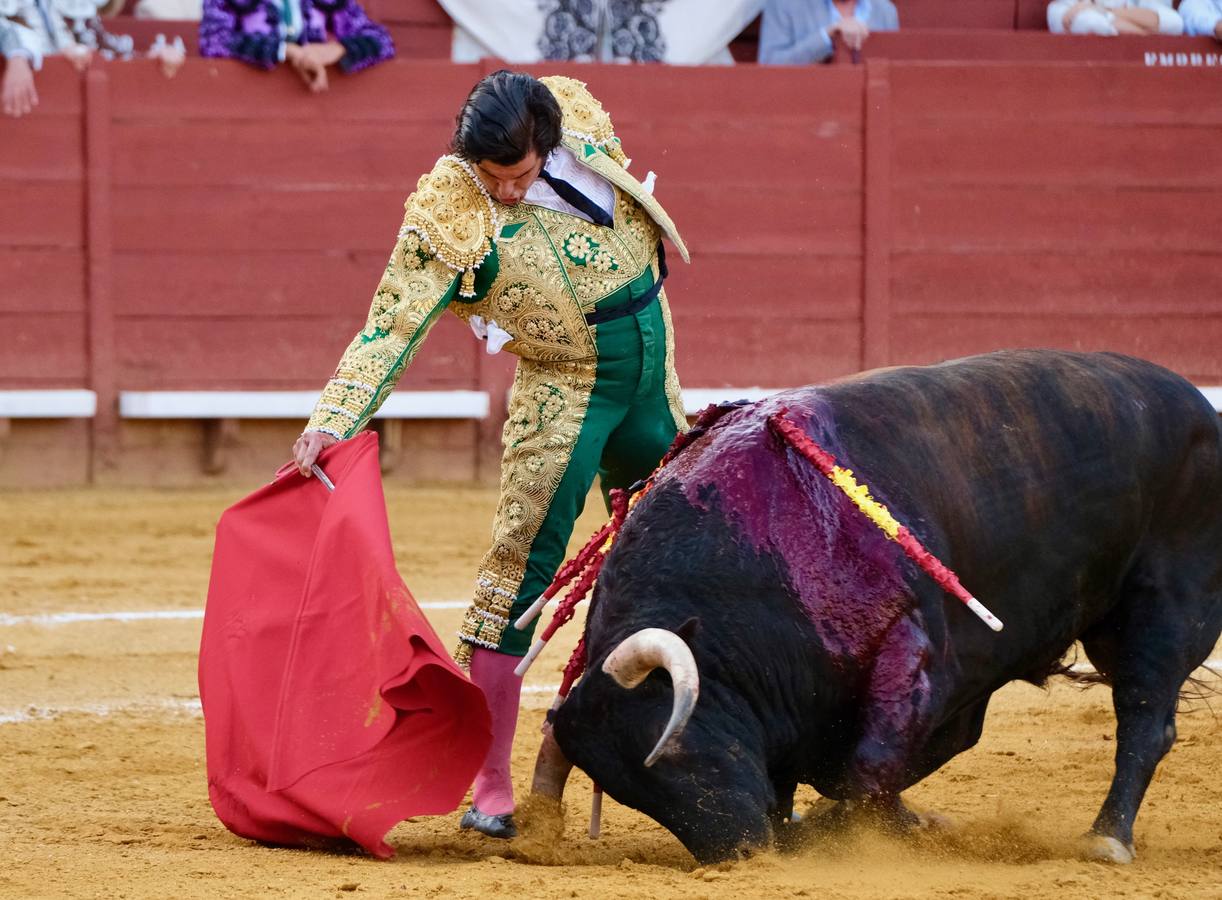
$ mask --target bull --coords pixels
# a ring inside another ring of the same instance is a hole
[[[1149,362],[1113,354],[1012,350],[930,366],[881,370],[833,384],[789,390],[753,404],[709,410],[633,508],[601,570],[586,627],[588,672],[552,715],[535,774],[535,792],[556,798],[573,763],[616,799],[662,823],[703,864],[769,845],[787,827],[798,783],[902,829],[917,822],[900,793],[979,741],[991,694],[1013,679],[1039,683],[1070,670],[1063,661],[1076,640],[1112,693],[1117,722],[1114,781],[1089,834],[1090,854],[1119,863],[1133,860],[1133,823],[1156,766],[1175,740],[1176,702],[1189,675],[1206,660],[1222,629],[1222,428],[1211,404],[1185,379]],[[995,634],[915,566],[828,480],[766,424],[779,412],[867,482],[874,496],[1006,624]]]

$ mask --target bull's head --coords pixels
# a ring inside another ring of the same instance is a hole
[[[699,862],[713,862],[771,842],[770,818],[777,800],[762,765],[762,754],[749,711],[726,708],[727,696],[712,685],[702,698],[697,661],[683,636],[660,628],[644,628],[623,639],[591,670],[554,714],[554,742],[548,734],[536,771],[534,790],[558,798],[570,765],[576,763],[616,800],[645,813],[673,832]]]

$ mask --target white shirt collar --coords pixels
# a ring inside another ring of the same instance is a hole
[[[613,186],[599,175],[577,161],[573,153],[563,146],[558,146],[548,156],[544,166],[550,174],[571,184],[597,205],[609,213],[613,213],[615,198]],[[523,200],[528,203],[579,217],[589,221],[589,217],[559,197],[551,187],[540,177],[535,180],[527,190]]]

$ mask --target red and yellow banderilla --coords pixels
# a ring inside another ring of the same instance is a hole
[[[1002,631],[1003,623],[963,587],[956,575],[922,545],[920,541],[904,526],[895,520],[887,508],[872,498],[867,485],[858,483],[854,477],[852,471],[839,466],[834,456],[819,445],[798,426],[786,418],[786,408],[768,418],[768,423],[772,430],[830,480],[891,540],[897,543],[911,559],[946,591],[961,601],[990,628],[996,632]]]

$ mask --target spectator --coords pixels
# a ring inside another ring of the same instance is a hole
[[[774,0],[767,0],[763,14],[758,60],[764,64],[803,64],[827,61],[833,56],[836,40],[855,53],[861,50],[871,31],[891,31],[899,29],[897,9],[890,0]]]
[[[57,54],[65,56],[80,72],[87,68],[95,51],[105,58],[131,59],[133,43],[130,37],[111,35],[101,24],[99,8],[111,13],[123,4],[117,0],[0,0],[0,51],[7,61],[0,91],[0,107],[6,115],[17,117],[31,112],[39,103],[33,73],[40,71],[44,57]],[[173,75],[185,57],[182,47],[167,46],[163,39],[150,51],[149,56],[159,59],[166,77]]]
[[[1182,0],[1179,11],[1184,23],[1185,31],[1188,35],[1211,36],[1222,41],[1222,0]]]
[[[54,0],[54,6],[66,23],[76,43],[107,59],[127,60],[133,57],[134,41],[131,36],[110,34],[101,21],[101,17],[119,13],[126,0]]]
[[[6,58],[3,78],[0,82],[0,107],[5,115],[16,117],[32,112],[38,101],[33,75],[35,64],[40,58],[27,48],[18,29],[23,28],[6,17],[0,17],[0,54]]]
[[[200,34],[200,49],[203,56],[237,59],[268,71],[283,62],[288,62],[311,91],[320,92],[328,88],[327,67],[337,64],[344,73],[354,73],[394,56],[393,43],[387,31],[370,19],[355,0],[216,0],[204,0]]]
[[[1052,0],[1047,9],[1049,31],[1054,33],[1087,34],[1114,36],[1119,34],[1142,35],[1181,35],[1184,29],[1183,21],[1173,8],[1171,0]]]

